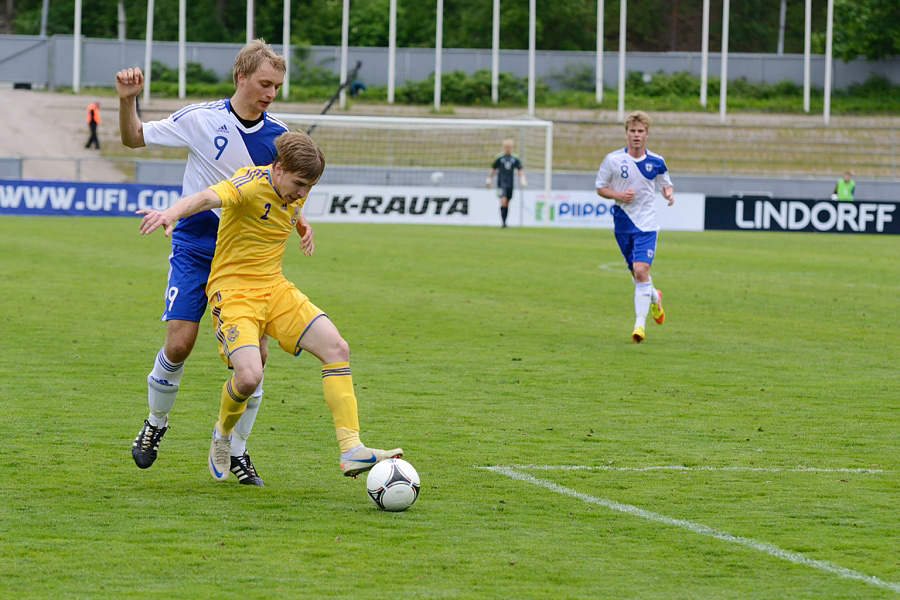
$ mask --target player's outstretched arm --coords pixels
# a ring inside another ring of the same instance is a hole
[[[300,245],[304,255],[311,256],[314,251],[314,243],[313,239],[314,233],[312,228],[304,216],[300,214],[296,225],[296,229],[301,238]]]
[[[166,237],[170,236],[178,220],[209,209],[218,208],[222,206],[221,198],[214,192],[208,188],[199,192],[182,198],[164,211],[150,210],[137,210],[135,214],[144,215],[140,225],[140,234],[145,235],[150,234],[158,228],[163,226]]]
[[[119,110],[119,120],[121,141],[126,147],[137,148],[145,146],[141,121],[137,113],[136,99],[143,89],[144,78],[140,68],[136,67],[120,70],[115,76],[116,89],[120,99]]]

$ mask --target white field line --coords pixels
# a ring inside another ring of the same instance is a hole
[[[549,481],[539,479],[506,466],[478,467],[505,475],[511,478],[543,487],[553,491],[613,510],[652,521],[681,528],[696,533],[754,549],[769,555],[795,564],[808,566],[844,578],[858,580],[868,584],[900,593],[900,583],[891,582],[825,561],[810,558],[800,553],[783,549],[772,544],[738,536],[690,521],[670,517],[634,506],[582,493],[559,485]]]
[[[611,271],[616,272],[622,271],[623,272],[627,272],[627,265],[622,261],[619,261],[611,263],[604,263],[598,264],[597,268],[601,270]]]
[[[579,465],[508,465],[507,468],[516,469],[529,469],[554,471],[587,470],[610,471],[633,471],[637,472],[656,471],[737,471],[760,472],[812,472],[833,473],[878,474],[884,473],[883,469],[860,468],[823,468],[799,466],[791,468],[771,467],[721,466],[723,467],[704,466],[659,465],[655,466],[634,467],[603,465],[599,466]]]

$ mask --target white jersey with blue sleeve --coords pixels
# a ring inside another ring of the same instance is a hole
[[[250,128],[245,127],[231,109],[230,99],[188,105],[165,119],[142,123],[144,140],[147,146],[187,147],[189,151],[183,179],[183,195],[190,195],[231,177],[240,168],[253,165],[264,166],[273,163],[275,156],[274,139],[289,129],[284,123],[264,113],[262,119]],[[193,248],[213,255],[219,220],[219,210],[202,212],[179,221],[173,233],[173,243]]]
[[[631,233],[659,231],[658,215],[656,194],[664,187],[673,186],[663,157],[649,151],[641,158],[635,159],[627,151],[626,147],[607,154],[598,171],[595,184],[596,189],[607,187],[619,193],[630,189],[634,190],[633,202],[627,203],[617,201],[611,210],[614,220],[614,232],[619,233]]]

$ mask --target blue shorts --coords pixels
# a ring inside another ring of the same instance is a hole
[[[206,310],[207,305],[206,288],[212,260],[212,256],[189,247],[173,244],[172,253],[169,258],[170,267],[165,297],[165,307],[161,317],[161,321],[178,320],[200,322]]]
[[[638,232],[636,233],[616,233],[615,237],[628,267],[632,271],[634,262],[652,264],[656,251],[658,232]]]

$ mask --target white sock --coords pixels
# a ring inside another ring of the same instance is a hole
[[[234,429],[231,448],[231,455],[238,457],[243,455],[246,450],[246,444],[254,423],[262,400],[262,396],[251,396],[247,401],[247,405],[244,412],[236,424]]]
[[[152,426],[157,428],[166,427],[168,422],[167,415],[162,415],[158,416],[152,412],[148,414],[147,420]]]
[[[162,347],[158,353],[155,360],[153,369],[149,375],[159,382],[179,386],[184,373],[184,362],[176,363],[167,358]]]
[[[174,404],[184,370],[184,363],[174,363],[165,356],[164,350],[160,349],[155,360],[153,369],[148,376],[148,402],[150,409],[148,420],[154,427],[167,426],[167,416]]]
[[[257,416],[262,399],[263,393],[263,385],[265,370],[263,370],[263,377],[252,395],[248,398],[245,410],[236,424],[234,430],[234,434],[231,447],[231,456],[239,457],[243,455],[246,450],[247,440],[251,432]]]
[[[651,282],[636,282],[634,303],[636,316],[635,327],[643,327],[646,321],[646,317],[649,311],[653,287]]]
[[[648,282],[650,283],[652,292],[651,298],[651,302],[654,303],[658,303],[659,301],[659,297],[658,290],[654,287],[652,282],[652,278],[649,278]]]

